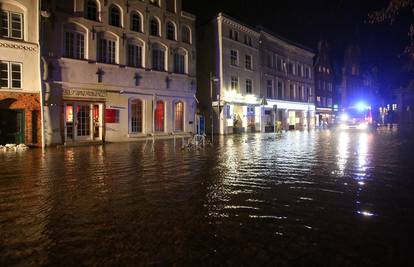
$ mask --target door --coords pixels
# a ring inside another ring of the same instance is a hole
[[[4,145],[5,144],[25,144],[25,114],[24,110],[14,110],[6,109],[4,110],[0,110],[0,144]]]
[[[92,118],[91,113],[91,105],[89,104],[78,103],[76,106],[76,125],[75,130],[76,136],[76,140],[91,140],[92,137],[91,132],[91,122]]]

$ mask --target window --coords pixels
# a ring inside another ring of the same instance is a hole
[[[119,118],[120,112],[118,109],[106,109],[105,112],[105,122],[107,123],[111,123],[116,124],[120,122]],[[86,129],[89,129],[87,126]],[[87,135],[89,135],[88,133]],[[79,109],[79,106],[78,107]]]
[[[234,40],[237,41],[239,40],[239,32],[238,31],[234,31]]]
[[[239,88],[239,82],[238,77],[234,76],[232,76],[231,79],[231,89],[234,90],[238,90]]]
[[[248,79],[246,81],[246,89],[245,87],[246,91],[246,94],[252,94],[253,90],[252,89],[253,84],[252,86],[252,80]]]
[[[332,98],[327,98],[327,105],[328,107],[332,107]]]
[[[308,67],[306,69],[307,71],[307,75],[306,73],[307,78],[311,79],[311,69],[312,68]]]
[[[142,53],[142,46],[134,44],[128,44],[128,53],[127,62],[128,66],[139,68],[142,67],[142,58],[143,60]]]
[[[277,70],[279,71],[283,71],[283,63],[281,58],[279,56],[277,59]]]
[[[174,64],[173,69],[174,73],[183,74],[185,73],[185,55],[179,52],[175,52],[174,55]]]
[[[154,117],[155,131],[158,132],[164,132],[164,102],[162,101],[157,101],[156,104],[156,108],[154,113]]]
[[[292,63],[288,63],[287,66],[287,70],[288,74],[289,74],[293,75],[294,73],[294,68]]]
[[[176,132],[180,132],[184,131],[184,106],[183,102],[179,101],[181,102],[176,102],[174,108],[174,131]]]
[[[229,38],[234,40],[237,41],[238,41],[239,37],[239,32],[236,31],[232,29],[229,29]]]
[[[102,63],[114,64],[116,63],[115,54],[116,49],[116,45],[115,41],[103,38],[98,39],[98,61]]]
[[[305,101],[305,91],[304,86],[303,86],[299,87],[300,92],[299,90],[300,96],[301,101]]]
[[[153,18],[150,21],[150,34],[154,36],[160,36],[159,23],[157,19]]]
[[[98,8],[96,0],[87,0],[85,10],[86,10],[85,14],[85,18],[90,19],[88,20],[98,21]]]
[[[251,46],[252,46],[252,38],[250,36],[246,35],[245,34],[244,42],[246,45]]]
[[[155,46],[152,50],[152,69],[154,70],[165,71],[165,51],[160,48],[161,47]]]
[[[290,99],[293,100],[295,99],[295,88],[293,84],[291,84],[290,87]]]
[[[119,8],[117,6],[113,5],[112,5],[109,10],[109,24],[113,26],[120,27],[121,27],[121,12]]]
[[[281,99],[282,99],[282,97],[283,85],[281,81],[279,81],[278,84],[278,98]]]
[[[130,20],[130,30],[136,32],[141,32],[142,27],[141,26],[141,17],[138,13],[134,12],[131,16]]]
[[[303,77],[303,70],[302,66],[298,64],[297,67],[297,75],[301,77]]]
[[[318,106],[320,106],[321,102],[320,104],[321,100],[321,97],[319,96],[316,97],[317,103]]]
[[[236,66],[238,65],[238,51],[234,50],[231,50],[230,57],[231,61],[231,65]]]
[[[273,56],[271,54],[267,54],[267,58],[266,63],[267,61],[267,66],[268,68],[272,68],[273,66]]]
[[[158,7],[160,7],[160,3],[159,0],[150,0],[150,2],[149,0],[150,4],[154,5]]]
[[[167,25],[167,39],[172,40],[176,40],[175,26],[174,25],[172,22],[168,22]]]
[[[143,104],[141,100],[137,99],[131,101],[130,108],[130,113],[131,111],[130,118],[130,124],[131,133],[142,133],[143,131]]]
[[[267,90],[267,97],[269,98],[273,98],[273,80],[267,80],[266,86]]]
[[[176,13],[176,0],[167,0],[166,2],[167,8],[166,6],[167,11],[174,13]]]
[[[182,42],[186,43],[191,44],[191,32],[189,27],[187,26],[183,26],[181,32],[182,30]]]
[[[6,11],[0,11],[0,31],[1,37],[11,38],[16,39],[23,39],[23,15],[19,13],[10,12]]]
[[[246,69],[251,70],[253,69],[252,64],[252,56],[248,55],[246,55],[245,60],[245,65]]]
[[[68,31],[66,32],[65,33],[65,57],[79,59],[84,59],[85,57],[85,44],[84,35],[80,33]]]
[[[20,63],[10,62],[4,61],[0,61],[0,87],[3,88],[11,88],[18,89],[22,88],[22,64]]]

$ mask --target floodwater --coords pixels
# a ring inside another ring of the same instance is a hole
[[[331,131],[289,132],[279,136],[259,134],[217,138],[213,148],[194,150],[175,149],[170,141],[158,141],[154,152],[144,151],[143,143],[112,144],[100,147],[84,147],[63,149],[33,150],[0,154],[0,266],[190,266],[386,266],[411,265],[414,218],[414,131],[384,130],[376,132],[337,132]]]

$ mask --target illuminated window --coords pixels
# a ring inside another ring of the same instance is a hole
[[[1,10],[0,13],[0,35],[1,37],[17,39],[23,39],[23,14]]]
[[[105,112],[105,122],[108,123],[116,124],[119,123],[119,117],[120,113],[118,109],[106,109]],[[79,106],[78,107],[79,109]]]
[[[131,111],[130,118],[130,122],[131,132],[134,133],[142,133],[143,131],[143,104],[141,100],[137,99],[131,101],[130,108],[130,113]]]
[[[157,101],[156,103],[156,107],[154,115],[155,115],[154,119],[155,127],[155,131],[158,132],[164,132],[164,102],[162,101]]]
[[[175,103],[174,112],[174,131],[177,132],[182,132],[184,129],[184,105],[182,101]]]

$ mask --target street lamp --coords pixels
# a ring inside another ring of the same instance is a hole
[[[211,141],[213,145],[214,137],[214,121],[213,110],[214,112],[213,105],[213,83],[219,82],[219,78],[213,76],[211,72],[210,73],[210,92],[211,110],[210,114],[211,124]],[[220,99],[218,99],[218,106],[220,112]]]
[[[264,129],[263,124],[263,107],[268,105],[267,99],[263,96],[261,100],[260,107],[261,105],[261,114],[260,119],[261,117],[261,124],[260,122],[261,128],[261,133]]]

